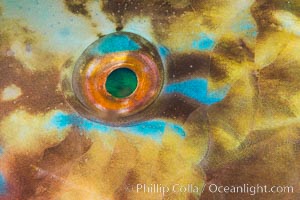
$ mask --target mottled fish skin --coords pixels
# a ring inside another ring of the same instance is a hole
[[[23,199],[57,199],[62,200],[85,199],[131,199],[254,199],[248,194],[229,194],[211,193],[205,185],[213,184],[224,185],[293,185],[295,190],[299,189],[299,179],[300,165],[299,161],[300,77],[300,0],[262,0],[153,0],[149,1],[133,0],[66,0],[62,1],[40,0],[1,0],[0,6],[0,199],[6,200]],[[84,50],[98,38],[117,31],[131,32],[140,35],[155,46],[163,61],[165,74],[164,86],[156,103],[149,114],[139,113],[144,119],[128,127],[114,127],[89,120],[79,115],[66,99],[63,89],[65,75],[72,76],[72,67]],[[153,184],[157,183],[167,186],[193,184],[202,189],[197,193],[170,193],[166,196],[156,193],[137,193],[127,189],[139,183]],[[255,199],[298,199],[296,193],[268,193],[256,195]]]

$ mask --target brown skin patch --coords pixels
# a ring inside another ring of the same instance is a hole
[[[260,112],[270,116],[274,115],[279,116],[292,117],[296,117],[294,113],[293,114],[293,110],[289,105],[289,101],[287,101],[287,97],[289,97],[299,92],[300,85],[298,75],[300,73],[299,68],[296,63],[288,66],[281,66],[275,63],[271,65],[260,70],[259,76],[257,80],[257,84],[259,87],[259,95],[257,107]],[[282,95],[283,93],[287,96]]]
[[[268,32],[276,30],[277,25],[278,25],[276,21],[273,17],[272,15],[272,11],[275,10],[275,6],[269,1],[256,1],[253,5],[251,9],[252,16],[255,18],[258,28],[258,33],[259,33],[258,37],[261,37],[261,33],[265,32],[263,31],[268,31]]]
[[[299,94],[300,83],[300,79],[299,75],[300,71],[299,66],[299,59],[295,56],[289,56],[290,51],[288,45],[285,51],[281,51],[281,53],[273,63],[266,67],[260,70],[256,81],[259,88],[259,102],[258,106],[260,111],[265,114],[270,116],[295,117],[297,116],[297,112],[293,109],[293,104],[291,100],[293,96]],[[290,45],[298,41],[297,40],[293,41],[290,41]]]
[[[299,0],[259,0],[255,2],[254,8],[258,7],[257,6],[261,9],[266,10],[285,10],[290,12],[298,16],[300,16],[300,4]]]
[[[252,14],[255,19],[258,26],[259,37],[265,36],[266,37],[270,34],[267,33],[271,32],[278,30],[279,25],[277,21],[273,18],[272,12],[275,11],[284,10],[289,12],[299,17],[300,15],[300,1],[298,0],[257,0],[253,5],[251,9]]]
[[[33,113],[47,112],[53,109],[63,109],[67,108],[62,92],[56,90],[60,80],[60,72],[54,69],[50,71],[45,71],[33,72],[24,68],[17,60],[12,57],[0,57],[0,81],[1,89],[12,84],[14,84],[21,88],[23,95],[17,99],[13,101],[4,102],[0,102],[0,118],[4,117],[10,112],[16,109],[21,107],[25,108],[28,112]]]
[[[157,117],[176,120],[178,122],[184,123],[191,113],[198,108],[203,108],[204,110],[207,106],[188,98],[183,96],[175,93],[173,94],[166,95],[166,97],[161,99],[159,103],[159,108],[155,109],[157,113],[154,117]]]
[[[74,128],[64,140],[59,144],[53,147],[46,149],[39,165],[39,166],[45,170],[51,170],[52,166],[68,165],[68,164],[70,160],[74,160],[78,158],[84,154],[86,152],[87,152],[91,145],[92,144],[90,139],[83,135],[81,135],[80,131]]]
[[[87,16],[88,18],[89,15],[87,10],[86,7],[87,0],[66,0],[64,1],[66,6],[67,6],[68,10],[74,14],[79,14],[85,16]]]
[[[271,65],[262,69],[259,74],[260,79],[259,79],[261,86],[263,86],[265,90],[265,92],[274,92],[273,95],[277,95],[276,91],[280,90],[288,92],[288,94],[294,94],[298,92],[300,87],[300,78],[298,75],[300,72],[299,63],[295,61],[296,62],[292,62],[285,64],[286,63],[281,63],[275,62]],[[273,84],[269,84],[267,83],[272,83]],[[273,89],[273,91],[269,90]]]
[[[178,16],[187,10],[191,10],[191,9],[186,2],[183,6],[178,6],[178,2],[173,5],[173,3],[169,1],[159,0],[155,1],[129,0],[106,0],[103,2],[103,6],[102,10],[109,16],[109,18],[117,23],[118,30],[121,30],[123,26],[131,17],[138,16],[150,16],[153,21],[156,25],[162,24],[166,25],[166,23],[171,23],[170,19],[173,17]]]
[[[274,199],[298,199],[299,195],[297,192],[299,185],[297,178],[295,178],[295,172],[299,171],[300,167],[299,160],[295,159],[295,158],[299,157],[299,151],[288,151],[289,147],[282,147],[287,150],[280,150],[277,142],[269,137],[258,143],[255,147],[251,147],[251,154],[237,161],[231,162],[219,168],[215,168],[212,166],[204,166],[207,177],[205,190],[201,196],[200,200],[213,199],[226,199],[249,200],[253,199],[254,196],[256,200]],[[253,196],[246,193],[227,193],[229,194],[221,193],[213,193],[209,191],[209,184],[215,184],[219,186],[242,186],[247,183],[249,186],[255,186],[258,184],[261,186],[267,185],[269,189],[274,185],[281,186],[294,186],[294,193],[259,193]],[[300,141],[295,140],[295,143]],[[231,154],[237,154],[236,152]]]
[[[213,81],[220,81],[224,79],[228,76],[228,71],[227,73],[226,67],[220,64],[214,59],[212,59],[210,63],[210,69],[209,67],[210,72],[209,74]]]
[[[85,152],[87,152],[91,145],[91,141],[84,136],[79,135],[79,130],[73,129],[65,139],[59,144],[53,147],[48,148],[43,151],[42,156],[38,155],[14,155],[13,159],[13,163],[11,167],[11,174],[9,178],[9,195],[7,199],[51,199],[51,197],[64,183],[64,179],[72,168],[72,164],[78,160]]]
[[[115,191],[115,195],[114,199],[119,200],[129,200],[128,195],[130,192],[131,191],[127,191],[127,188],[135,184],[139,180],[137,176],[138,176],[136,172],[133,170],[129,170],[126,177],[125,178],[122,185]]]
[[[223,38],[220,42],[215,48],[214,52],[211,56],[209,68],[209,74],[211,81],[216,83],[221,82],[224,84],[226,82],[233,81],[234,79],[235,73],[232,73],[236,70],[241,70],[247,65],[240,65],[246,63],[253,63],[254,59],[254,53],[251,48],[249,48],[243,40],[234,41],[227,39]],[[234,63],[235,67],[232,66]]]
[[[218,45],[216,47],[214,52],[227,58],[235,61],[241,63],[245,61],[252,62],[254,61],[254,53],[246,44],[243,40],[234,41],[230,40],[222,39]]]
[[[192,53],[176,54],[172,55],[172,61],[173,61],[170,65],[168,71],[170,72],[168,75],[168,79],[170,82],[174,82],[174,81],[190,79],[193,77],[200,77],[205,78],[208,76],[209,72],[209,68],[211,60],[209,54],[205,54],[197,52]]]

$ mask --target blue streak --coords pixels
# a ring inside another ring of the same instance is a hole
[[[208,91],[208,84],[207,80],[199,78],[195,79],[193,79],[181,82],[171,84],[166,87],[165,92],[168,93],[179,93],[184,95],[201,103],[209,105],[216,103],[224,99],[229,89],[229,87],[228,86],[216,91]]]
[[[59,131],[62,131],[67,128],[71,126],[75,126],[84,131],[97,131],[101,133],[108,133],[112,131],[117,130],[131,134],[143,136],[148,136],[160,142],[162,136],[163,136],[164,132],[167,127],[174,131],[175,133],[183,138],[187,135],[184,130],[180,125],[167,122],[163,120],[152,120],[138,123],[132,126],[126,127],[113,127],[106,125],[90,121],[75,114],[68,114],[61,112],[57,112],[51,119],[49,123],[46,127],[48,129],[55,129]]]
[[[6,193],[6,182],[4,177],[0,172],[0,195],[2,195]]]
[[[84,118],[79,117],[78,115],[72,114],[66,114],[62,112],[57,112],[52,118],[48,127],[46,128],[54,128],[60,131],[62,131],[67,128],[73,125],[77,127],[82,130],[91,131],[96,130],[104,133],[109,131],[109,129],[107,126],[96,123],[95,123]]]
[[[161,45],[157,47],[158,52],[162,60],[164,66],[168,65],[167,64],[168,57],[169,57],[171,53],[169,49],[164,46]]]
[[[170,49],[168,49],[164,46],[159,46],[158,49],[158,51],[160,55],[163,59],[165,59],[171,54],[169,50]]]
[[[162,136],[163,136],[164,132],[167,127],[171,128],[175,133],[183,138],[186,136],[185,132],[182,127],[176,124],[170,123],[160,120],[154,120],[150,121],[147,121],[139,123],[133,126],[127,127],[117,128],[120,130],[124,132],[138,134],[136,135],[149,136],[155,139],[156,140],[160,141]]]

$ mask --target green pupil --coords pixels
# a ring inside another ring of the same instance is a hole
[[[119,98],[123,98],[127,97],[134,92],[136,88],[138,83],[136,74],[131,70],[127,68],[119,68],[111,72],[107,78],[105,85],[107,92],[111,94],[114,97]]]

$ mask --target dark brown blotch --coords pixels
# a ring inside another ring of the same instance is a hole
[[[225,66],[215,59],[212,59],[210,63],[209,72],[210,78],[214,81],[219,81],[224,80],[227,76],[228,78],[228,72],[226,68],[226,66]]]
[[[31,113],[44,113],[49,111],[53,109],[68,109],[68,107],[63,96],[62,92],[57,90],[57,86],[59,85],[60,81],[60,71],[54,68],[50,71],[41,71],[33,72],[30,70],[23,67],[22,64],[13,57],[7,57],[0,57],[0,85],[2,89],[12,84],[14,84],[21,88],[22,92],[22,95],[14,101],[0,102],[0,119],[5,116],[10,112],[21,107],[25,109]]]
[[[207,78],[209,73],[210,62],[211,62],[210,56],[211,55],[197,52],[192,52],[194,53],[190,53],[174,54],[172,56],[172,62],[168,68],[168,78],[170,82],[174,82],[174,81],[190,79],[194,77],[198,77]]]
[[[80,14],[84,16],[89,16],[89,14],[86,8],[86,4],[88,0],[65,0],[65,5],[67,6],[68,10],[74,14]]]
[[[163,118],[176,121],[178,123],[184,123],[193,111],[194,111],[201,108],[206,109],[207,106],[200,103],[195,100],[189,98],[182,95],[178,93],[173,93],[175,94],[170,94],[166,95],[162,98],[160,100],[157,104],[158,104],[158,106],[154,108],[154,118]]]
[[[215,49],[214,52],[217,54],[239,63],[241,63],[245,61],[252,62],[254,62],[254,54],[253,50],[249,47],[247,45],[242,39],[238,40],[230,40],[222,39],[218,44]]]
[[[178,7],[173,6],[171,2],[164,0],[151,1],[133,0],[106,0],[103,2],[103,6],[102,10],[108,15],[108,17],[112,20],[117,24],[117,27],[122,27],[128,20],[128,19],[132,18],[136,16],[148,16],[152,19],[155,24],[165,24],[170,22],[169,18],[172,17],[180,16],[184,11],[188,10],[192,11],[192,8],[188,6],[184,7]]]

